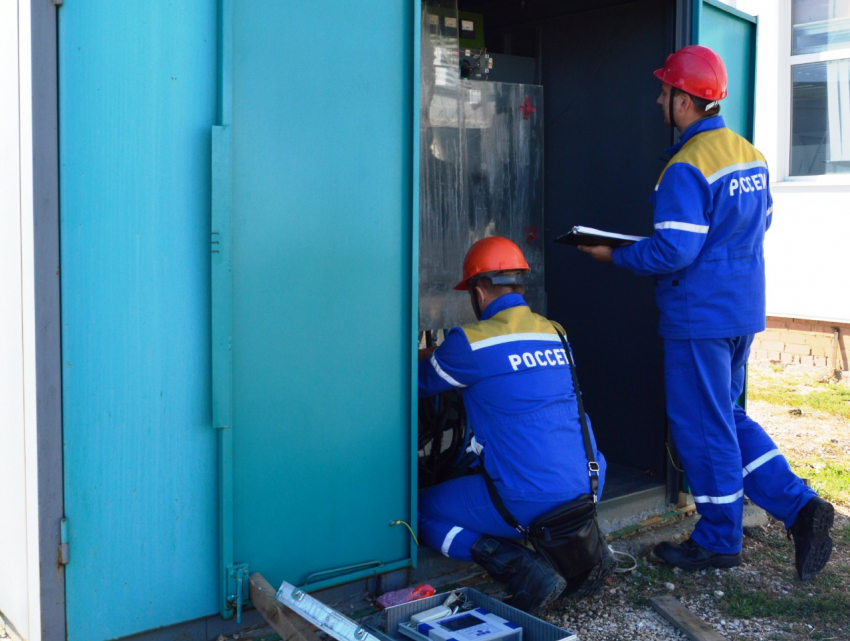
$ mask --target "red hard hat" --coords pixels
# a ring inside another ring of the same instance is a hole
[[[699,45],[689,45],[668,56],[663,68],[655,71],[654,75],[663,82],[687,93],[697,97],[714,101],[724,99],[727,95],[727,74],[725,66],[719,55],[707,47]]]
[[[519,270],[530,270],[521,250],[516,244],[506,238],[497,236],[490,236],[482,239],[473,244],[466,254],[463,265],[463,280],[453,288],[457,290],[469,290],[469,279],[481,274],[498,271]]]

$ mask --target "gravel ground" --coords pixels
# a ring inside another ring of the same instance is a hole
[[[744,541],[743,563],[739,568],[690,573],[671,568],[657,561],[646,552],[638,558],[638,567],[633,571],[616,575],[602,593],[582,601],[556,603],[545,616],[547,620],[577,633],[581,641],[664,640],[686,638],[651,608],[647,599],[658,594],[671,594],[698,616],[710,624],[726,639],[769,641],[809,639],[850,639],[850,506],[836,504],[836,523],[833,531],[834,549],[830,563],[816,580],[804,583],[797,580],[793,565],[793,543],[786,539],[783,525],[769,518],[768,525],[747,530]],[[764,427],[788,458],[804,462],[813,455],[831,457],[845,464],[850,458],[850,422],[842,418],[760,402],[749,404],[748,413]],[[677,541],[687,537],[696,516],[680,518],[677,528],[665,527]],[[804,381],[812,377],[812,373],[768,370],[767,376],[790,377]]]
[[[636,571],[617,575],[604,592],[584,601],[558,603],[544,617],[551,622],[577,633],[581,641],[662,640],[687,638],[653,610],[647,601],[651,596],[671,594],[727,639],[768,640],[827,639],[850,639],[850,619],[824,626],[815,621],[807,622],[807,617],[739,617],[729,613],[743,594],[763,595],[765,599],[791,599],[803,604],[834,590],[844,592],[844,605],[850,602],[846,597],[847,581],[850,574],[850,547],[845,543],[838,545],[830,564],[819,579],[803,584],[797,580],[793,568],[793,544],[787,541],[781,524],[773,522],[744,539],[744,564],[730,570],[712,570],[690,573],[655,562],[646,556],[640,557]],[[839,516],[837,527],[848,527],[848,518]],[[822,605],[819,597],[813,607],[813,616]],[[764,555],[764,549],[779,551],[774,555]],[[835,566],[844,566],[840,572]]]

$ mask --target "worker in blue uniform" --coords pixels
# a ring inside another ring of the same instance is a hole
[[[833,508],[797,477],[767,433],[736,404],[745,383],[745,366],[754,334],[765,329],[765,280],[763,240],[773,216],[768,169],[763,155],[748,142],[725,127],[718,102],[727,96],[727,74],[721,58],[709,48],[692,44],[669,56],[663,68],[654,73],[663,85],[659,99],[667,123],[680,131],[679,141],[667,152],[671,156],[652,194],[655,231],[651,237],[617,249],[598,246],[579,247],[598,261],[610,261],[639,275],[653,276],[660,315],[659,332],[663,339],[667,412],[670,428],[686,472],[700,517],[689,539],[681,544],[662,542],[653,553],[670,564],[688,570],[741,564],[743,499],[744,494],[785,525],[794,540],[797,573],[801,580],[812,579],[831,557]]]
[[[478,322],[453,328],[435,351],[421,350],[418,374],[419,397],[429,397],[451,389],[460,389],[474,437],[470,450],[478,454],[507,508],[525,528],[536,517],[583,494],[589,494],[591,485],[579,418],[579,412],[566,354],[553,323],[531,311],[523,298],[525,277],[529,268],[519,247],[504,237],[486,237],[473,245],[465,256],[462,281],[454,288],[468,291]],[[564,592],[567,583],[540,555],[514,539],[519,536],[494,507],[481,473],[457,478],[423,490],[419,496],[419,532],[427,545],[453,559],[477,561],[497,580],[508,584],[514,606],[529,612],[539,612]],[[612,564],[596,568],[587,580],[601,582],[614,570]],[[592,446],[599,464],[598,479],[600,495],[605,479],[605,458]]]

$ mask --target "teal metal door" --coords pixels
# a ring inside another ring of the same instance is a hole
[[[722,114],[728,127],[751,142],[754,137],[756,67],[758,18],[747,14],[715,0],[694,0],[694,21],[693,30],[695,43],[710,47],[720,55],[726,65],[728,78],[728,96],[722,103]],[[741,395],[737,401],[742,407],[746,407],[747,382]]]
[[[715,0],[694,0],[694,43],[707,46],[716,51],[724,61],[728,75],[728,97],[722,101],[722,114],[728,127],[752,142],[754,133],[755,77],[757,41],[757,18]]]
[[[414,40],[416,16],[413,3],[381,0],[364,3],[314,2],[236,2],[222,1],[221,124],[213,130],[213,419],[220,432],[222,533],[222,614],[232,616],[240,577],[259,570],[274,586],[285,580],[314,589],[410,565],[414,549],[408,531],[389,522],[413,520],[412,439],[415,348],[414,281]]]
[[[64,500],[70,561],[65,570],[67,641],[104,641],[203,617],[218,612],[216,450],[210,410],[209,129],[217,121],[216,4],[203,1],[129,3],[76,0],[57,8],[58,24]]]

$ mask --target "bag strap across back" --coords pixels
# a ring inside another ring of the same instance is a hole
[[[556,326],[556,330],[565,350],[570,367],[574,389],[578,405],[583,439],[588,466],[588,473],[590,477],[591,488],[594,504],[596,504],[598,499],[598,484],[599,466],[595,458],[581,392],[579,386],[576,369],[571,352],[565,337]]]
[[[580,422],[586,457],[588,462],[588,472],[590,479],[593,502],[596,505],[598,498],[598,484],[599,466],[595,458],[582,397],[580,390],[575,366],[570,349],[563,333],[555,326],[556,332],[561,340],[570,368],[574,390],[578,405]],[[490,498],[499,513],[506,522],[524,536],[528,537],[528,530],[521,525],[505,505],[484,465],[483,452],[481,458],[481,472],[484,477]]]

